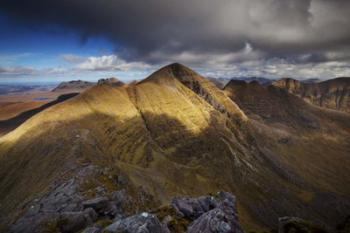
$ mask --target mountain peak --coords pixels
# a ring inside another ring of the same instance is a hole
[[[161,82],[173,80],[173,78],[181,80],[187,79],[188,77],[199,76],[196,72],[189,68],[179,63],[172,63],[161,68],[153,73],[148,77],[139,83],[142,83],[150,81],[157,82]]]
[[[191,75],[196,75],[197,73],[188,67],[185,66],[179,63],[173,63],[166,66],[165,66],[158,71],[161,72],[166,72],[170,74],[171,74],[176,77],[183,76]]]

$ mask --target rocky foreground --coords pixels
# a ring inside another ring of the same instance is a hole
[[[193,233],[200,232],[243,232],[238,220],[238,216],[236,208],[236,199],[232,194],[225,192],[220,192],[213,196],[202,196],[197,198],[181,197],[174,198],[170,205],[152,209],[147,209],[147,205],[152,206],[152,197],[140,187],[134,196],[133,191],[126,187],[116,191],[110,191],[106,185],[97,186],[91,185],[90,193],[93,192],[93,198],[88,198],[84,187],[90,183],[97,183],[100,176],[106,175],[110,182],[106,181],[105,184],[115,183],[115,187],[130,186],[126,178],[121,175],[113,177],[108,169],[101,170],[93,166],[89,166],[84,169],[74,178],[57,185],[46,196],[31,203],[27,212],[11,227],[10,232],[20,233],[29,232],[60,232],[67,233],[82,232],[87,233],[110,232],[138,232],[148,233],[189,232]],[[143,206],[143,210],[137,208],[136,206]]]
[[[134,190],[130,189],[130,183],[122,174],[115,175],[108,169],[103,169],[93,166],[87,166],[79,172],[76,177],[55,185],[47,195],[30,203],[27,212],[13,224],[9,232],[18,233],[51,232],[74,233],[78,232],[89,233],[168,233],[172,232],[205,233],[244,233],[239,221],[235,196],[227,192],[220,192],[216,194],[197,197],[174,197],[170,204],[156,207],[152,196],[141,187]],[[279,233],[304,232],[314,232],[320,233],[327,232],[320,227],[315,226],[302,219],[294,217],[281,217],[279,221]],[[350,223],[344,223],[338,232],[345,233]],[[103,176],[104,182],[99,182]],[[122,187],[118,191],[116,187]],[[114,187],[107,187],[114,184]]]

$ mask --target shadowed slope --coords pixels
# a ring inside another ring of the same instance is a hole
[[[277,161],[283,165],[287,171],[292,171],[304,179],[304,182],[308,182],[317,186],[330,195],[338,194],[348,196],[350,193],[350,188],[343,185],[350,181],[350,175],[347,168],[350,164],[348,160],[350,152],[349,136],[350,128],[350,118],[348,114],[319,108],[304,102],[304,101],[278,88],[272,86],[264,87],[256,83],[246,84],[232,82],[224,88],[227,93],[247,114],[253,120],[251,122],[255,129],[254,133],[262,151],[269,155],[270,159]],[[318,203],[317,192],[312,191],[307,194],[302,194],[303,198],[310,196],[304,200],[308,203]]]

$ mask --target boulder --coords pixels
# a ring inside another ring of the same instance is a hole
[[[87,208],[92,208],[101,216],[105,216],[114,217],[117,213],[117,208],[114,202],[113,201],[109,201],[109,199],[105,197],[96,197],[98,198],[91,199],[83,202],[82,204],[84,209]]]
[[[188,229],[187,233],[195,233],[199,232],[204,233],[243,233],[243,231],[239,224],[236,207],[236,200],[234,196],[228,193],[224,192],[220,192],[215,199],[216,207],[209,211],[203,214],[191,223]]]
[[[123,206],[124,205],[130,202],[130,198],[127,193],[125,189],[124,189],[117,191],[112,194],[112,199],[118,208],[122,208]]]
[[[112,224],[108,226],[104,229],[104,232],[117,233],[136,233],[134,232],[141,233],[170,233],[169,229],[159,221],[159,219],[154,215],[144,212],[144,213],[137,215],[132,216],[124,219],[119,220]]]
[[[216,207],[217,204],[215,199],[213,197],[209,196],[201,196],[203,197],[195,198],[181,197],[177,197],[172,200],[172,207],[182,216],[186,218],[192,219],[196,219],[204,213]]]
[[[97,211],[98,210],[105,208],[108,204],[109,201],[108,198],[104,197],[96,197],[98,198],[91,199],[83,202],[82,204],[84,208],[92,208]]]
[[[101,228],[97,227],[90,227],[86,228],[86,229],[81,232],[83,233],[100,233],[101,232]]]

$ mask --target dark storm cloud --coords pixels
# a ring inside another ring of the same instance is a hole
[[[48,25],[56,24],[76,30],[85,38],[94,35],[101,35],[107,37],[119,47],[121,58],[128,60],[140,60],[151,63],[157,63],[164,60],[175,59],[196,62],[222,55],[227,55],[226,63],[235,62],[240,51],[244,51],[247,43],[257,51],[257,56],[241,56],[240,59],[249,59],[279,57],[288,57],[297,61],[305,58],[309,62],[316,62],[344,57],[349,53],[350,43],[350,33],[348,29],[350,22],[350,1],[343,0],[214,0],[51,0],[2,0],[1,9],[17,20],[41,28]],[[333,52],[333,56],[326,55]]]

